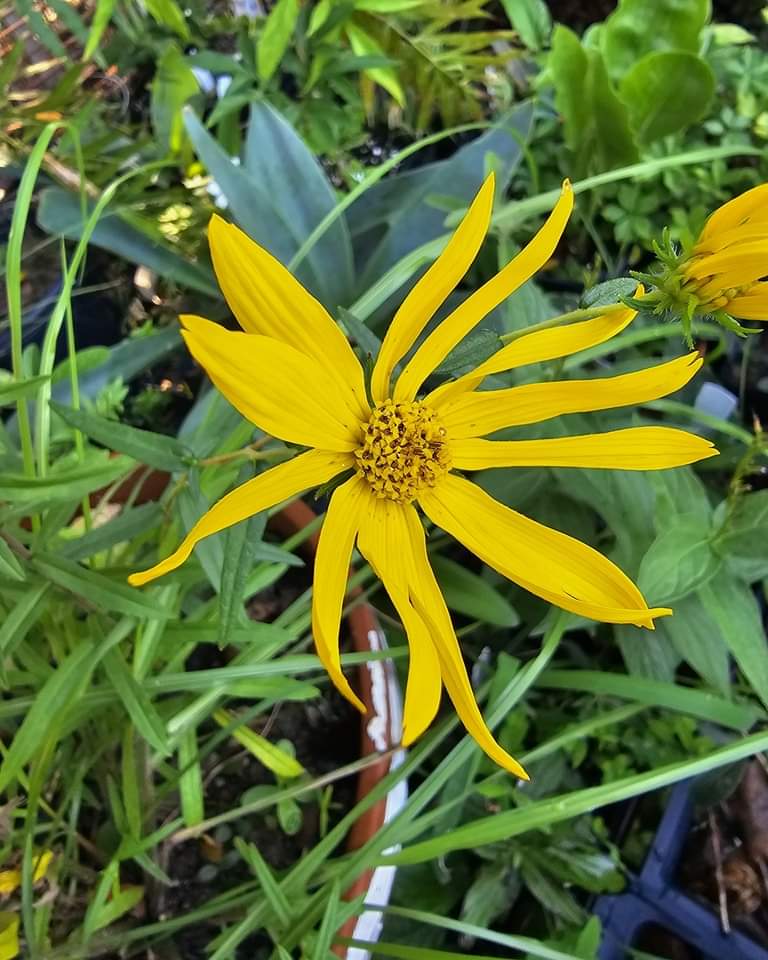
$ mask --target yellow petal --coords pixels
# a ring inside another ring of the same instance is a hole
[[[704,240],[723,232],[737,227],[745,222],[763,222],[768,221],[768,184],[762,184],[745,192],[724,204],[709,217],[702,231],[700,240]]]
[[[474,370],[454,381],[441,385],[427,397],[425,402],[434,405],[444,405],[448,399],[476,388],[486,376],[510,370],[525,365],[564,357],[604,342],[621,332],[637,314],[635,310],[625,309],[614,311],[596,318],[559,327],[532,332],[513,341],[482,363]],[[638,297],[643,295],[644,289],[640,285],[634,294]]]
[[[652,618],[672,613],[666,608],[649,609],[638,589],[616,565],[591,547],[565,534],[542,525],[500,504],[476,485],[458,476],[449,475],[434,488],[419,498],[419,504],[432,521],[463,544],[491,567],[530,592],[559,607],[599,621],[654,627]]]
[[[362,417],[368,409],[362,369],[343,333],[324,308],[292,275],[282,264],[235,226],[214,215],[209,224],[209,240],[213,262],[219,284],[230,308],[243,329],[248,333],[267,336],[287,343],[325,367],[339,390],[353,392],[356,399],[355,411]]]
[[[467,298],[429,335],[406,366],[396,385],[393,396],[396,401],[413,400],[422,383],[456,345],[489,313],[524,283],[551,258],[564,230],[573,207],[573,193],[569,182],[565,180],[561,196],[546,222],[525,248],[495,276]]]
[[[733,316],[741,319],[761,321],[768,320],[768,283],[760,283],[747,294],[733,299],[727,304],[726,311]]]
[[[475,258],[484,240],[492,212],[495,178],[491,172],[478,192],[464,217],[439,257],[414,286],[396,313],[387,331],[372,374],[371,389],[375,401],[381,402],[388,397],[390,380],[395,366],[413,345],[426,324],[462,278]]]
[[[347,582],[352,549],[361,521],[369,507],[370,493],[366,482],[355,476],[340,486],[333,492],[320,535],[314,563],[312,606],[312,629],[318,655],[334,684],[342,695],[361,711],[365,713],[365,706],[350,686],[341,669],[339,642],[340,621],[344,597],[347,591]]]
[[[407,636],[409,647],[409,666],[403,717],[403,745],[410,745],[426,730],[434,718],[439,706],[442,688],[440,664],[434,642],[424,621],[414,607],[410,595],[411,584],[408,572],[415,562],[409,555],[410,546],[406,515],[415,513],[414,507],[371,497],[369,511],[362,524],[358,538],[358,548],[382,582],[399,615]]]
[[[21,873],[19,869],[0,870],[0,896],[8,896],[14,892],[21,882]]]
[[[219,325],[195,316],[185,315],[181,317],[184,338],[190,351],[225,397],[249,420],[272,435],[289,442],[331,450],[350,451],[357,447],[361,429],[359,420],[345,402],[345,398],[320,364],[287,344],[273,338],[228,331]]]
[[[20,949],[18,932],[20,923],[18,915],[8,911],[4,911],[0,913],[0,960],[12,960],[19,955]]]
[[[453,441],[450,446],[453,467],[466,470],[476,470],[498,467],[522,467],[535,466],[596,468],[634,470],[655,470],[687,465],[718,454],[710,440],[675,428],[649,426],[612,431],[600,434],[557,438],[513,441],[496,441],[473,438]]]
[[[768,269],[768,241],[754,241],[727,248],[717,253],[694,259],[685,269],[686,276],[696,280],[713,276],[717,288],[737,287],[763,277]]]
[[[445,408],[438,406],[440,417],[450,440],[481,436],[509,427],[542,421],[565,414],[607,409],[648,402],[674,392],[688,382],[701,367],[703,360],[696,351],[685,356],[632,373],[606,378],[527,384],[503,390],[468,393],[448,402]]]
[[[711,254],[740,245],[745,242],[756,241],[763,241],[768,242],[768,221],[762,222],[748,222],[728,230],[714,234],[706,239],[698,241],[693,249],[693,254],[697,256]]]
[[[444,600],[429,562],[423,528],[414,509],[406,514],[410,543],[409,555],[414,561],[411,588],[412,601],[433,634],[444,683],[458,715],[468,732],[491,759],[515,776],[525,780],[529,779],[523,767],[499,745],[488,728],[478,707],[452,623]]]
[[[131,585],[140,586],[175,569],[185,561],[199,541],[275,505],[294,497],[306,490],[325,483],[353,465],[352,457],[342,453],[319,450],[311,450],[272,468],[233,490],[216,503],[194,526],[174,553],[148,570],[132,574],[128,579]]]

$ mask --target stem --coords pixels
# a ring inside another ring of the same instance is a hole
[[[591,319],[615,312],[626,308],[625,303],[617,303],[573,310],[559,315],[549,319],[503,335],[499,339],[506,344],[528,334],[560,326],[571,322]]]

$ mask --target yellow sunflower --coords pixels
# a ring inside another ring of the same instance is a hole
[[[409,292],[386,333],[368,385],[349,343],[327,312],[278,261],[234,226],[214,216],[208,231],[214,265],[223,293],[244,332],[232,332],[197,316],[182,316],[186,344],[218,388],[245,417],[275,437],[310,448],[230,492],[202,517],[171,556],[129,580],[139,586],[180,566],[200,539],[347,473],[331,496],[315,560],[312,627],[318,654],[338,690],[361,710],[362,704],[341,673],[338,629],[354,544],[385,586],[408,635],[410,662],[404,709],[403,744],[410,744],[428,727],[437,712],[443,683],[465,727],[492,759],[521,778],[526,772],[495,742],[477,706],[451,620],[429,561],[421,512],[499,572],[552,604],[596,620],[649,626],[668,609],[650,609],[632,581],[608,559],[580,541],[536,522],[499,503],[465,477],[462,472],[492,467],[549,466],[655,470],[691,463],[715,454],[710,442],[680,430],[651,426],[569,438],[505,441],[484,439],[498,430],[572,413],[620,407],[662,397],[685,385],[703,363],[696,352],[640,371],[609,378],[532,383],[500,390],[477,390],[486,375],[564,356],[607,340],[629,324],[635,312],[625,308],[590,320],[519,336],[469,374],[422,395],[424,381],[473,327],[546,263],[557,245],[573,206],[572,190],[567,182],[551,215],[533,240],[499,273],[464,300],[413,350],[427,323],[463,277],[481,247],[490,222],[494,191],[493,176],[487,179],[439,258]]]
[[[725,203],[708,218],[699,237],[690,249],[678,250],[666,230],[661,244],[654,245],[662,268],[655,274],[633,273],[636,277],[652,284],[656,289],[642,298],[643,308],[661,314],[672,312],[681,318],[686,341],[692,343],[692,322],[695,316],[711,316],[724,326],[740,334],[758,332],[740,325],[739,320],[768,320],[768,221],[768,184],[762,184]]]

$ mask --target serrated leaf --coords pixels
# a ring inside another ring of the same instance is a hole
[[[157,469],[172,472],[186,469],[193,458],[188,450],[173,437],[167,436],[119,423],[82,409],[77,410],[60,404],[52,400],[50,404],[52,410],[68,424],[112,450],[129,455],[135,460]]]

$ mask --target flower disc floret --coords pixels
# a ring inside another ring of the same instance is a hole
[[[355,452],[358,475],[366,480],[377,497],[405,503],[413,501],[423,488],[434,487],[451,467],[450,456],[446,442],[447,434],[434,410],[420,402],[398,402],[388,399],[375,408],[364,430],[362,446]]]

